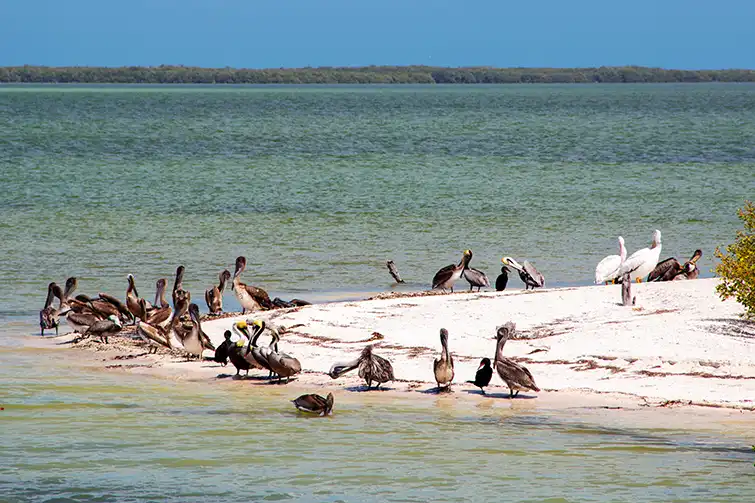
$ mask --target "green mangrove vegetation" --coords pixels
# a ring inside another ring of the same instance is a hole
[[[0,83],[76,83],[151,84],[504,84],[527,83],[649,83],[682,82],[755,82],[755,70],[737,69],[707,70],[679,70],[633,66],[586,68],[510,68],[476,67],[451,68],[424,66],[387,66],[256,69],[210,68],[164,65],[154,67],[140,66],[116,67],[54,67],[25,65],[12,67],[0,67]]]

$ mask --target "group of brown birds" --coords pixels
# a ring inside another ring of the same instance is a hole
[[[78,340],[97,336],[103,344],[130,324],[139,338],[150,346],[150,353],[161,347],[184,352],[187,356],[201,359],[205,350],[215,350],[215,355],[211,359],[225,366],[229,360],[236,368],[238,376],[241,370],[260,369],[267,370],[269,379],[288,380],[302,370],[298,359],[279,350],[280,335],[286,328],[266,324],[263,320],[238,321],[224,335],[225,340],[216,348],[202,329],[198,305],[191,302],[191,293],[182,286],[186,267],[181,265],[177,269],[171,293],[172,307],[166,298],[167,279],[157,279],[154,301],[150,302],[138,294],[135,276],[128,274],[125,302],[112,295],[102,292],[93,297],[83,294],[73,295],[79,285],[76,277],[67,278],[64,290],[54,282],[49,284],[44,308],[40,312],[41,336],[47,328],[58,331],[61,318],[65,317],[68,324],[79,335]],[[227,269],[220,272],[218,283],[205,291],[205,299],[210,316],[223,313],[223,294],[229,281],[242,309],[242,313],[306,305],[310,303],[297,299],[287,302],[277,298],[271,300],[265,289],[241,283],[240,276],[246,267],[246,258],[237,257],[233,276]],[[374,353],[372,345],[367,345],[353,361],[333,364],[328,373],[334,380],[355,369],[370,389],[395,379],[391,361]],[[539,391],[529,371],[502,355],[503,344],[513,335],[513,323],[498,328],[498,344],[493,366],[510,388],[512,397],[522,389]],[[454,363],[448,348],[448,330],[441,329],[441,356],[434,361],[433,369],[439,390],[448,390],[454,377]],[[298,410],[326,415],[332,412],[334,400],[332,393],[325,397],[314,394],[303,395],[292,402]],[[472,383],[484,390],[493,375],[489,359],[484,357]],[[459,266],[453,265],[454,282],[468,266],[472,251],[466,250]],[[258,346],[258,340],[267,329],[272,337],[268,346]]]

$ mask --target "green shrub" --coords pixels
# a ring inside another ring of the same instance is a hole
[[[722,261],[715,267],[715,272],[723,280],[715,289],[723,299],[734,297],[746,308],[745,316],[755,319],[755,205],[750,201],[745,201],[745,206],[738,211],[739,218],[744,222],[744,229],[737,232],[736,241],[726,247],[726,251],[722,252],[720,248],[716,248],[714,256]]]

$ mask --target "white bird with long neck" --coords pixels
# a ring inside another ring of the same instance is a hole
[[[631,281],[642,282],[642,279],[652,272],[658,262],[662,248],[661,241],[661,230],[654,230],[651,246],[641,249],[635,252],[626,259],[619,269],[618,276],[620,279],[629,272]]]
[[[624,240],[622,236],[618,236],[619,250],[619,255],[609,255],[600,261],[595,270],[595,284],[610,283],[619,277],[619,272],[621,265],[626,261],[626,250]]]

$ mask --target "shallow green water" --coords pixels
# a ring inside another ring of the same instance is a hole
[[[689,430],[663,424],[663,411],[658,412],[658,427],[633,427],[622,411],[606,411],[602,417],[576,406],[561,412],[537,405],[534,400],[518,400],[511,409],[506,398],[483,398],[470,402],[450,397],[413,396],[390,399],[375,393],[337,392],[335,414],[329,418],[304,417],[287,402],[297,394],[289,387],[250,387],[242,382],[215,384],[169,381],[116,373],[91,371],[61,362],[58,352],[18,350],[10,365],[0,366],[0,404],[6,408],[0,412],[0,501],[236,501],[240,500],[363,501],[689,501],[712,502],[752,501],[755,496],[753,457],[741,431]],[[47,364],[44,373],[31,370]]]
[[[503,254],[534,261],[550,285],[589,284],[596,261],[615,250],[615,236],[622,233],[630,251],[647,245],[654,228],[663,230],[664,256],[687,256],[696,248],[703,248],[702,270],[707,275],[714,246],[730,241],[738,224],[734,210],[755,192],[755,86],[743,85],[420,87],[222,87],[0,87],[0,353],[0,501],[271,500],[346,501],[755,501],[750,440],[740,431],[636,427],[620,415],[596,418],[578,408],[567,413],[520,401],[510,410],[507,400],[482,399],[473,407],[446,398],[406,397],[389,400],[362,393],[340,393],[334,418],[306,419],[292,411],[290,391],[170,381],[82,369],[64,353],[27,348],[23,336],[34,331],[46,284],[76,274],[83,292],[109,291],[123,296],[126,274],[133,271],[143,292],[159,277],[170,277],[179,262],[187,266],[186,285],[199,300],[206,286],[241,253],[250,259],[245,281],[265,287],[274,296],[317,299],[354,297],[392,287],[383,261],[393,259],[411,288],[426,288],[435,271],[471,247],[475,265],[495,277]]]

